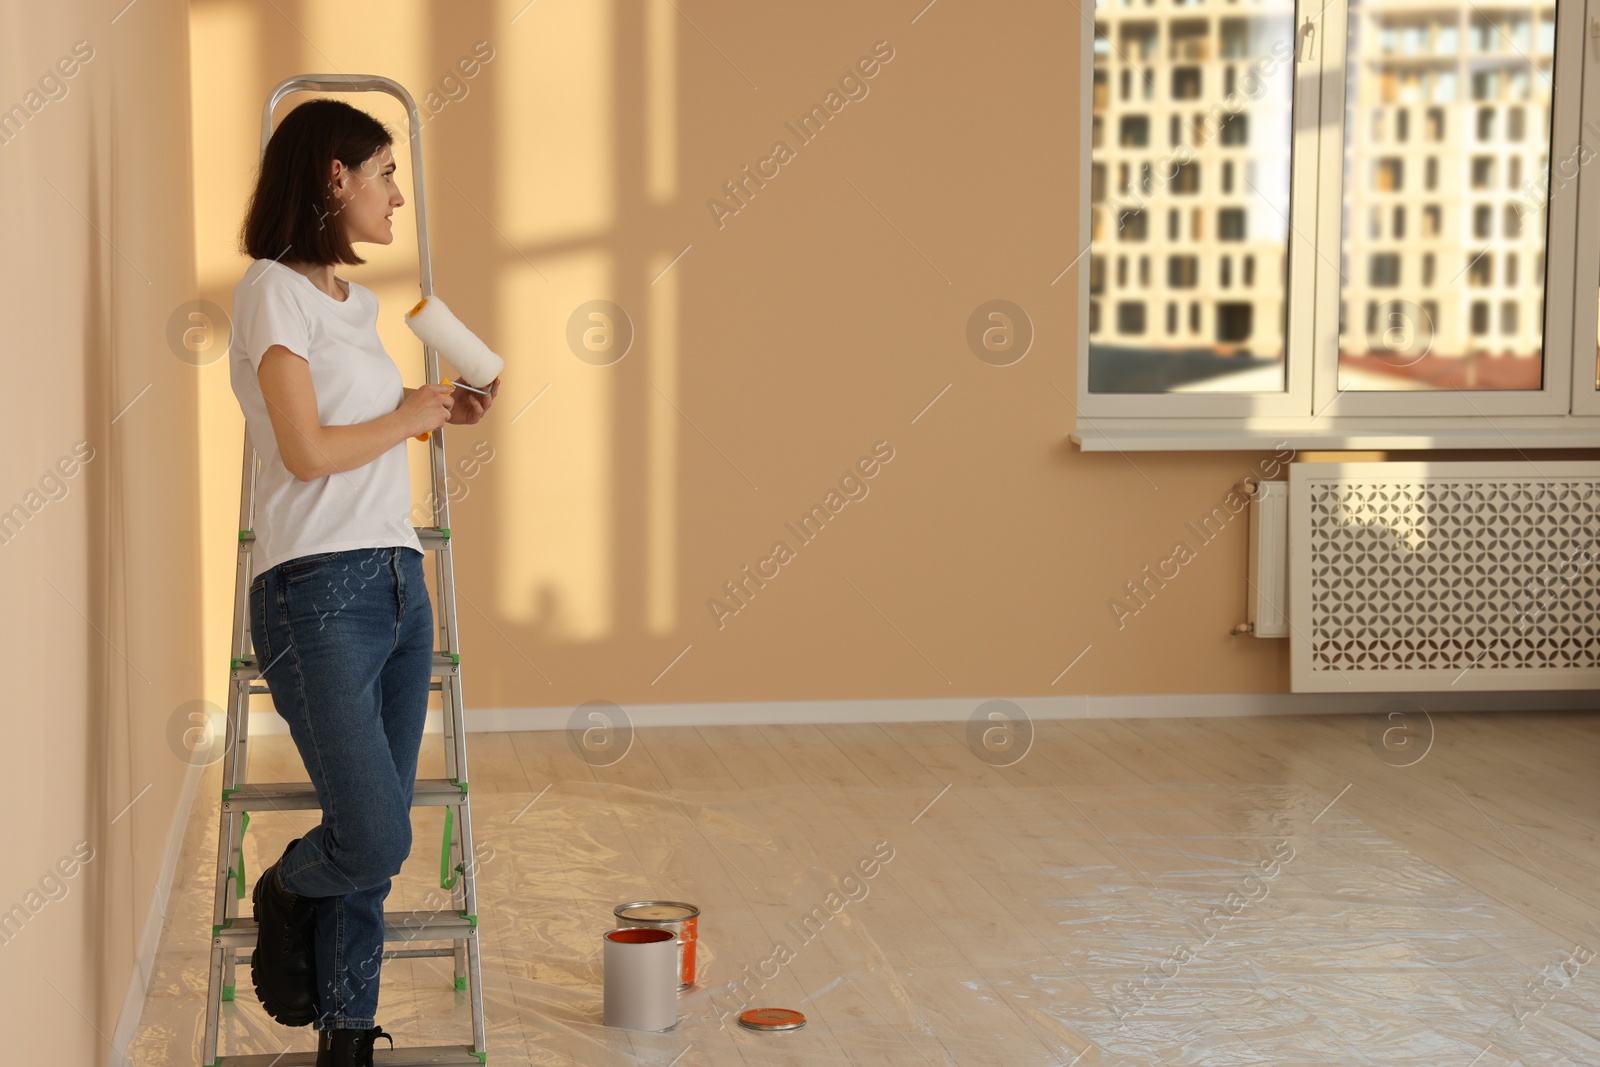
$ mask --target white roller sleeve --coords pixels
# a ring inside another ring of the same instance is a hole
[[[504,360],[487,347],[476,335],[457,319],[440,298],[433,296],[421,300],[406,316],[406,323],[419,338],[452,364],[467,384],[487,387],[503,370]]]

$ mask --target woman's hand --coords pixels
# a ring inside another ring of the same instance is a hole
[[[404,399],[398,410],[408,428],[407,435],[413,437],[437,428],[448,421],[453,421],[452,414],[455,398],[451,395],[453,388],[451,383],[438,384],[428,384],[412,389],[406,389]]]
[[[453,395],[454,402],[448,422],[455,425],[470,425],[478,423],[487,412],[498,390],[500,382],[498,377],[487,386],[488,395],[481,395],[464,388],[456,391]]]

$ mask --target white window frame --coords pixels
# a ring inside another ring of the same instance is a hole
[[[1342,191],[1344,144],[1347,0],[1297,0],[1295,17],[1296,57],[1290,73],[1299,89],[1292,110],[1292,161],[1284,391],[1269,393],[1106,394],[1089,392],[1089,273],[1086,261],[1078,272],[1077,426],[1071,436],[1084,450],[1255,449],[1286,443],[1299,447],[1360,448],[1522,448],[1600,446],[1600,391],[1595,390],[1594,355],[1585,339],[1596,339],[1600,252],[1593,241],[1581,257],[1577,233],[1600,234],[1600,167],[1578,167],[1575,181],[1557,174],[1558,162],[1569,155],[1588,160],[1600,154],[1600,41],[1578,31],[1600,13],[1600,1],[1557,0],[1552,109],[1544,322],[1544,370],[1540,390],[1344,392],[1337,389]],[[1090,254],[1094,31],[1088,13],[1081,46],[1080,222],[1085,262]]]
[[[1600,234],[1600,177],[1595,173],[1600,163],[1600,39],[1590,35],[1596,19],[1600,19],[1600,0],[1590,0],[1581,28],[1570,34],[1574,48],[1580,49],[1584,72],[1581,115],[1577,137],[1579,169],[1575,234],[1586,234],[1591,240],[1578,243],[1574,278],[1572,409],[1575,414],[1600,416],[1600,392],[1596,383],[1598,359],[1590,353],[1590,344],[1600,337],[1600,324],[1596,296],[1600,291],[1600,250],[1593,236]]]

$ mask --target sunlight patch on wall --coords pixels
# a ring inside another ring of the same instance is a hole
[[[232,291],[250,262],[237,249],[237,239],[260,154],[261,81],[259,8],[242,0],[211,0],[190,5],[192,177],[197,295],[212,300],[231,316]],[[214,699],[227,692],[229,645],[237,552],[236,531],[244,421],[230,386],[226,355],[201,371],[199,403],[202,636],[205,693]]]
[[[194,91],[191,95],[194,147],[194,198],[197,277],[202,290],[223,286],[229,294],[250,261],[236,252],[235,239],[243,218],[260,153],[261,77],[258,55],[261,30],[256,7],[241,0],[213,0],[190,7],[190,56]]]
[[[497,5],[497,24],[504,24],[526,7],[519,20],[496,40],[498,191],[493,217],[510,240],[521,245],[595,235],[615,222],[616,178],[614,152],[614,5],[603,0],[580,3],[537,3],[527,7],[527,0],[505,0]]]
[[[646,0],[646,183],[648,196],[655,203],[671,202],[677,196],[677,141],[676,108],[677,65],[676,60],[678,14],[670,0]]]
[[[535,627],[541,638],[557,641],[590,641],[608,636],[613,626],[613,555],[616,538],[613,509],[614,389],[617,366],[596,366],[578,359],[566,346],[567,321],[574,309],[587,300],[612,297],[614,269],[609,253],[585,252],[537,259],[538,271],[522,263],[506,268],[500,280],[498,335],[506,364],[496,410],[504,421],[497,431],[495,490],[499,495],[497,606],[502,617],[512,624]],[[549,388],[531,407],[523,408],[549,384]]]
[[[424,69],[426,33],[429,29],[428,6],[423,0],[386,0],[380,5],[349,3],[304,4],[290,13],[308,42],[302,46],[303,71],[381,75],[400,81],[418,100],[426,89],[425,80],[437,77],[437,72]]]
[[[654,255],[647,266],[648,318],[647,323],[649,378],[653,387],[647,395],[648,424],[647,575],[647,627],[654,634],[670,632],[676,624],[677,500],[677,443],[681,417],[673,405],[683,405],[679,397],[678,339],[679,275],[677,266],[663,274],[675,253],[665,252]]]

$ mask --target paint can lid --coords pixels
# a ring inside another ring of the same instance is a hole
[[[746,1010],[739,1015],[738,1021],[741,1026],[758,1031],[780,1031],[795,1030],[804,1026],[806,1022],[805,1016],[798,1011],[784,1008],[766,1007]]]
[[[614,914],[618,919],[637,922],[662,922],[680,921],[699,916],[699,909],[694,905],[676,901],[651,900],[631,902],[619,905],[614,909]]]

